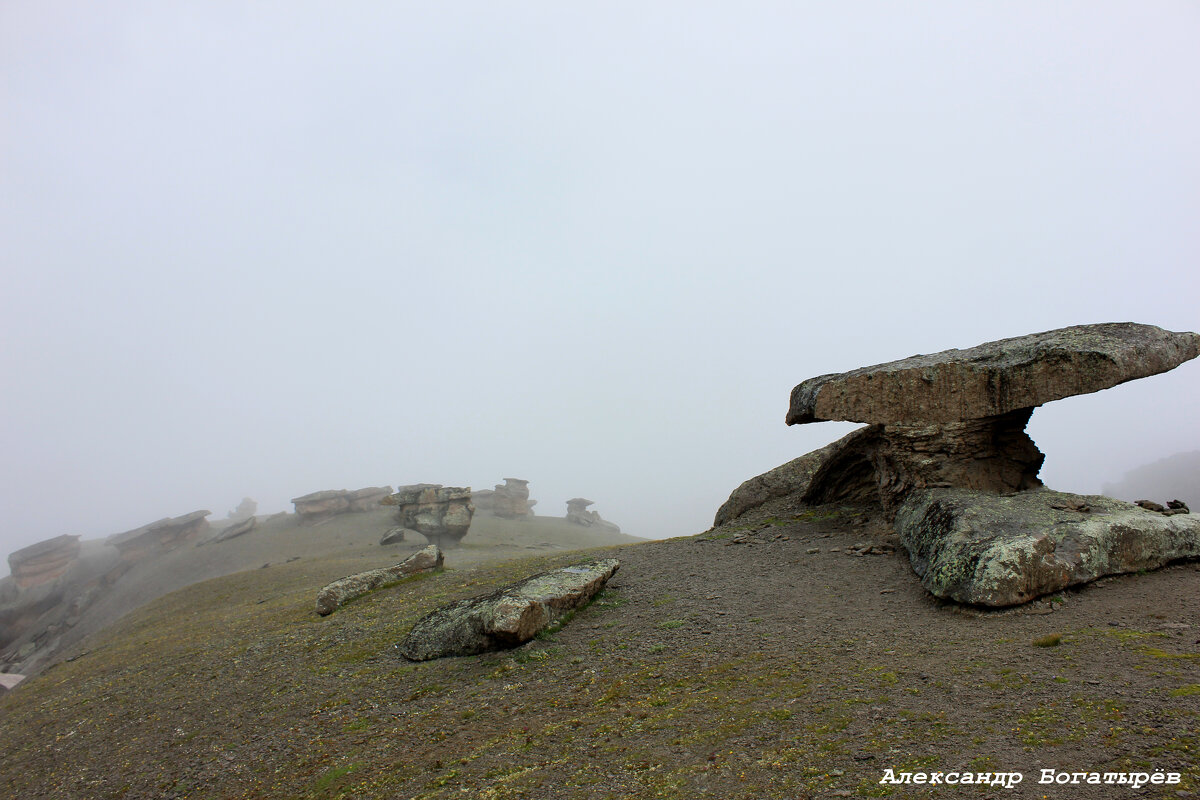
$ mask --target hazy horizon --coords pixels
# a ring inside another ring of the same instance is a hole
[[[610,3],[594,8],[548,4],[159,4],[122,0],[101,6],[76,2],[0,3],[0,249],[5,255],[0,307],[0,552],[66,533],[98,537],[206,507],[217,522],[246,495],[265,513],[290,509],[289,498],[324,489],[425,482],[488,488],[508,477],[528,478],[538,514],[559,516],[580,493],[626,533],[651,538],[699,533],[738,483],[844,435],[853,424],[783,425],[791,386],[816,375],[1080,323],[1129,321],[1197,331],[1200,249],[1200,7],[1190,3],[924,4]],[[1038,408],[1028,430],[1047,458],[1041,476],[1050,487],[1092,493],[1138,466],[1200,447],[1200,365],[1194,360],[1169,373]]]

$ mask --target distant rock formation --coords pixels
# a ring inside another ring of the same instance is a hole
[[[505,478],[503,485],[496,485],[491,500],[491,511],[495,516],[511,519],[532,516],[532,504],[529,499],[528,480],[512,478]]]
[[[471,495],[471,501],[476,513],[484,513],[507,519],[518,519],[533,516],[533,508],[538,502],[529,497],[528,480],[512,478],[505,478],[505,484],[498,484],[492,489],[473,491]]]
[[[228,513],[227,518],[232,521],[241,521],[253,517],[257,510],[257,502],[248,497],[244,497],[237,507]]]
[[[36,673],[58,646],[65,634],[78,623],[81,616],[103,593],[129,563],[122,560],[116,548],[95,541],[83,543],[77,536],[62,536],[18,551],[9,558],[14,574],[0,579],[0,672],[30,674]]]
[[[336,514],[377,510],[381,502],[393,492],[391,486],[365,488],[356,490],[323,490],[292,499],[297,516],[304,522],[308,522],[325,519]]]
[[[471,503],[471,489],[430,484],[417,484],[397,488],[397,492],[384,499],[383,504],[397,506],[396,519],[401,527],[415,530],[420,533],[431,543],[445,549],[457,547],[469,529],[474,509]]]
[[[226,541],[243,535],[249,532],[255,528],[257,523],[257,517],[251,516],[241,521],[236,522],[220,531],[216,536],[201,542],[197,543],[197,546],[208,544],[214,544]]]
[[[318,594],[316,601],[316,612],[323,616],[328,615],[346,603],[373,590],[395,582],[412,575],[441,568],[444,562],[443,552],[435,545],[430,545],[393,566],[361,572],[338,580],[325,586]]]
[[[8,561],[12,578],[18,588],[25,589],[53,581],[65,573],[79,556],[80,548],[80,535],[61,535],[15,551],[8,556]]]
[[[136,561],[146,557],[175,549],[183,545],[199,539],[210,528],[206,518],[212,513],[207,510],[199,510],[174,518],[165,518],[126,532],[110,536],[106,539],[106,543],[116,548],[125,561]]]
[[[594,527],[615,532],[620,532],[619,526],[611,522],[602,519],[599,513],[586,509],[595,502],[584,498],[576,497],[567,501],[566,521],[586,527]]]
[[[471,494],[470,501],[474,507],[476,513],[492,513],[494,506],[495,491],[490,489],[474,491]]]
[[[514,647],[530,640],[541,631],[563,619],[571,612],[587,604],[604,586],[620,566],[616,558],[578,564],[538,574],[489,594],[448,604],[419,620],[399,647],[400,654],[412,661],[424,661],[447,656],[461,656]]]
[[[969,602],[1009,606],[1029,599],[1027,588],[1072,584],[1094,579],[1089,564],[1049,556],[1058,545],[1044,537],[1022,549],[1013,533],[988,544],[989,552],[1002,552],[976,586],[951,591],[938,570],[968,571],[963,559],[979,556],[979,541],[973,549],[952,546],[947,531],[970,523],[973,507],[996,507],[987,497],[1016,494],[1020,499],[1009,504],[1016,528],[1023,530],[1025,511],[1038,507],[1039,471],[1044,457],[1024,431],[1034,407],[1063,397],[1098,391],[1134,379],[1165,372],[1200,354],[1200,336],[1130,322],[1078,326],[992,342],[965,350],[951,350],[809,379],[794,387],[786,420],[789,425],[824,420],[844,420],[870,423],[834,443],[743,483],[719,510],[714,524],[723,525],[772,498],[787,496],[804,505],[834,502],[870,502],[892,519],[926,588],[941,597],[973,597]],[[1111,506],[1090,520],[1085,539],[1071,539],[1104,574],[1145,568],[1157,558],[1175,558],[1192,550],[1192,540],[1158,548],[1158,556],[1121,556],[1122,534],[1133,518],[1156,530],[1147,518]],[[1053,581],[1030,577],[1056,571],[1070,573]],[[953,504],[945,500],[944,490],[962,490]],[[1180,536],[1194,537],[1182,523]],[[1111,528],[1105,535],[1096,531],[1106,524]]]
[[[1172,455],[1148,464],[1142,465],[1128,471],[1121,479],[1102,486],[1102,494],[1129,501],[1150,497],[1162,499],[1169,498],[1181,500],[1200,509],[1200,451],[1191,451]]]

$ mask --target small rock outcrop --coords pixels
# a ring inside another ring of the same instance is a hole
[[[406,535],[409,533],[417,533],[414,531],[410,531],[402,527],[394,527],[389,529],[381,536],[379,544],[384,545],[398,544],[406,541]]]
[[[248,497],[244,497],[236,508],[230,511],[226,517],[231,521],[241,521],[253,517],[256,513],[257,509],[257,505],[256,501]]]
[[[512,478],[505,478],[503,485],[496,485],[491,498],[491,512],[496,516],[509,519],[524,518],[533,515],[529,498],[528,480]]]
[[[25,679],[24,675],[13,673],[0,673],[0,696],[10,691],[18,685]]]
[[[213,537],[198,543],[197,546],[203,545],[220,543],[246,534],[255,528],[257,523],[257,517],[251,516],[226,527]]]
[[[467,487],[448,487],[432,484],[417,484],[401,487],[393,494],[383,500],[383,504],[397,506],[396,519],[401,527],[414,530],[422,534],[430,543],[445,549],[457,547],[469,529],[474,509],[471,503],[471,489]]]
[[[447,656],[460,656],[516,647],[587,603],[599,592],[620,566],[615,558],[569,566],[538,574],[489,594],[448,604],[419,620],[399,647],[400,654],[411,661],[424,661]]]
[[[178,517],[161,519],[138,528],[108,537],[106,543],[115,547],[125,561],[135,561],[147,556],[172,550],[185,544],[199,540],[205,532],[209,530],[209,524],[206,518],[212,513],[207,510],[199,510]]]
[[[869,423],[834,443],[743,483],[719,509],[714,522],[720,526],[775,498],[785,496],[805,506],[839,501],[876,505],[894,524],[927,588],[937,596],[988,598],[963,601],[994,605],[1016,604],[1029,599],[1028,591],[1077,584],[1116,571],[1145,568],[1154,558],[1122,551],[1129,518],[1112,509],[1093,518],[1086,536],[1067,540],[1082,553],[1078,559],[1058,558],[1052,568],[1071,574],[1051,581],[1026,555],[1003,533],[987,546],[991,564],[973,588],[949,588],[955,582],[923,576],[969,572],[962,562],[981,545],[935,547],[935,530],[956,530],[969,516],[970,497],[982,508],[988,499],[1012,494],[1013,531],[1021,528],[1043,494],[1038,476],[1044,457],[1024,430],[1036,406],[1072,395],[1095,392],[1134,379],[1165,372],[1200,354],[1200,336],[1130,322],[1078,326],[988,343],[964,350],[951,350],[809,379],[792,390],[787,425],[837,419]],[[1180,558],[1194,546],[1186,523],[1176,532],[1189,541],[1157,544],[1162,559]],[[960,490],[961,505],[948,504],[940,490]],[[1095,533],[1103,524],[1113,527],[1109,535]],[[1149,526],[1146,535],[1152,541],[1158,528]],[[996,576],[1001,568],[1013,573],[1002,579]],[[941,529],[926,516],[939,517]]]
[[[567,507],[566,520],[571,523],[587,527],[594,527],[620,533],[620,528],[614,523],[602,519],[599,513],[587,508],[595,502],[584,498],[576,497],[567,501]]]
[[[11,576],[18,588],[25,589],[51,582],[66,573],[78,557],[80,552],[80,535],[63,535],[39,542],[11,553],[8,558]]]
[[[444,562],[444,555],[436,545],[430,545],[393,566],[361,572],[338,580],[323,587],[317,595],[316,604],[316,612],[323,616],[330,614],[346,603],[369,592],[412,575],[441,568]]]
[[[382,501],[392,493],[392,486],[371,487],[355,490],[323,490],[292,499],[297,516],[304,522],[323,520],[335,515],[350,512],[363,512],[377,509]]]

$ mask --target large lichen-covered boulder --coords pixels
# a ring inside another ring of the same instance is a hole
[[[1127,322],[1075,326],[991,342],[964,350],[954,349],[807,379],[793,389],[786,421],[789,425],[824,420],[841,420],[871,423],[942,423],[996,416],[1076,395],[1096,392],[1124,382],[1165,372],[1200,355],[1200,335],[1189,332],[1174,333],[1154,326]]]
[[[896,513],[896,528],[924,587],[937,597],[986,606],[1011,606],[1107,575],[1157,568],[1173,560],[1200,557],[1200,518],[1190,514],[1163,514],[1103,496],[1082,496],[1043,489],[1007,495],[961,489],[933,489],[914,492]]]
[[[436,545],[430,545],[391,567],[370,570],[354,574],[330,583],[321,589],[316,598],[316,610],[319,615],[328,615],[346,603],[369,592],[400,580],[406,577],[440,568],[444,562],[444,555]]]
[[[447,604],[419,620],[399,647],[400,654],[412,661],[425,661],[441,657],[470,655],[493,650],[512,648],[530,640],[540,632],[590,601],[620,567],[616,558],[577,564],[537,574],[490,594]]]

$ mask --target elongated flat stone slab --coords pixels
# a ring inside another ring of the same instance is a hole
[[[328,615],[349,601],[376,589],[415,574],[440,568],[444,560],[443,552],[435,545],[430,545],[397,564],[389,567],[365,571],[338,580],[325,586],[318,594],[316,602],[316,610],[319,615]]]
[[[1075,395],[1096,392],[1127,381],[1165,372],[1200,355],[1200,335],[1188,332],[1174,333],[1154,326],[1134,323],[1106,323],[1076,326],[987,343],[964,350],[953,349],[809,379],[794,387],[786,420],[789,425],[824,420],[842,420],[872,423],[944,423],[996,416]]]
[[[1158,568],[1176,559],[1200,557],[1200,516],[1189,514],[1166,515],[1103,496],[1084,496],[1039,489],[1006,496],[966,489],[938,488],[913,492],[897,512],[895,526],[910,557],[910,562],[925,588],[939,598],[992,607],[1010,606],[1108,575]]]
[[[419,620],[399,647],[400,654],[412,661],[425,661],[446,656],[459,656],[515,647],[531,639],[538,633],[590,601],[620,567],[616,558],[577,564],[537,574],[490,594],[463,600],[443,606]]]

